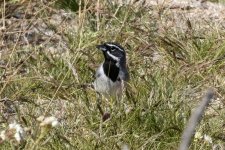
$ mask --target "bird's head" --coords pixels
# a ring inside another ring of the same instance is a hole
[[[119,44],[110,42],[105,43],[100,45],[97,45],[97,48],[101,50],[103,53],[106,61],[111,61],[117,63],[121,62],[125,62],[126,60],[126,55],[125,51]]]

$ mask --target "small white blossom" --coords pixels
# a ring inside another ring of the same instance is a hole
[[[126,115],[130,113],[133,109],[132,107],[126,107],[125,110]]]
[[[130,150],[129,146],[127,144],[123,144],[121,147],[121,150]]]
[[[1,130],[0,137],[2,141],[6,140],[5,130],[3,130],[2,132]]]
[[[204,137],[204,141],[209,142],[207,143],[212,143],[212,138],[208,135],[205,134]]]
[[[200,132],[196,132],[194,138],[199,140],[200,139],[204,138],[203,137],[201,133]]]
[[[49,117],[44,118],[40,124],[40,126],[46,126],[51,125],[49,126],[55,127],[59,125],[59,122],[57,118],[53,116]]]
[[[15,130],[16,131],[14,135],[14,139],[15,138],[17,142],[22,142],[20,141],[24,140],[25,135],[25,131],[24,130],[21,126],[21,125],[16,123],[16,122],[9,124],[9,130]]]
[[[53,121],[51,125],[53,126],[51,127],[55,127],[59,125],[59,124],[58,120],[54,120],[56,121]]]
[[[16,132],[14,136],[17,141],[20,142],[22,139],[22,137],[19,132]]]
[[[121,150],[130,150],[129,145],[125,143],[121,142],[118,142],[118,146],[119,146]]]
[[[43,121],[45,117],[43,116],[41,116],[37,118],[37,121],[42,122]]]

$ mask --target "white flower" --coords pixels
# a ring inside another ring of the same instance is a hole
[[[199,140],[200,139],[204,138],[203,137],[201,133],[200,132],[196,132],[194,138]]]
[[[15,130],[16,131],[14,135],[14,139],[15,138],[17,142],[22,142],[20,141],[24,140],[25,135],[25,131],[24,130],[21,126],[21,125],[16,123],[16,122],[9,124],[9,130]]]
[[[1,131],[0,136],[0,137],[2,141],[6,140],[6,136],[5,131],[6,130]]]
[[[205,134],[204,137],[203,137],[205,142],[212,143],[212,138],[208,135]]]
[[[44,118],[40,124],[40,126],[49,126],[49,125],[53,127],[55,127],[59,125],[59,122],[57,118],[53,116],[49,117]]]
[[[123,144],[121,147],[121,150],[130,150],[129,146],[127,144]]]
[[[121,142],[118,142],[118,146],[119,145],[121,150],[130,150],[129,146],[125,143]]]
[[[41,116],[37,118],[37,121],[42,122],[43,121],[45,117],[43,116]]]
[[[53,121],[51,125],[53,126],[51,127],[55,127],[59,125],[59,124],[58,120],[54,120],[56,121]]]

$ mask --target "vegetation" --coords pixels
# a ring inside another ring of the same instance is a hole
[[[45,2],[36,1],[32,2],[22,1],[8,2],[2,19],[6,26],[1,31],[0,71],[0,102],[1,118],[0,131],[14,129],[7,126],[15,121],[21,125],[26,133],[25,139],[18,143],[11,136],[6,140],[1,140],[0,149],[18,148],[33,149],[123,149],[127,147],[133,149],[177,149],[181,139],[182,132],[192,111],[196,106],[206,90],[210,87],[215,89],[216,95],[206,112],[197,130],[198,136],[196,135],[191,144],[191,149],[212,149],[212,147],[222,147],[224,142],[224,110],[223,103],[225,91],[224,80],[225,45],[224,40],[225,35],[223,29],[218,22],[208,22],[203,19],[193,20],[184,17],[176,22],[170,22],[177,19],[175,15],[170,15],[177,11],[161,5],[157,7],[133,5],[122,5],[99,0],[74,3],[74,8],[67,7],[69,3],[57,4],[53,1]],[[105,112],[110,113],[110,118],[103,122],[102,117],[96,106],[97,97],[95,91],[85,85],[92,82],[95,70],[102,61],[103,55],[96,49],[96,45],[107,41],[117,41],[126,49],[129,69],[131,77],[128,88],[128,92],[124,92],[123,98],[118,105],[113,100],[102,98],[102,106]],[[40,125],[40,116],[53,116],[58,118],[59,125],[45,126]],[[10,23],[10,18],[16,18],[19,23],[23,22],[25,27]],[[40,30],[37,32],[29,32],[35,28]],[[178,13],[187,13],[179,8]],[[17,4],[16,11],[11,10]],[[61,11],[62,6],[67,11]],[[20,32],[13,30],[18,28]]]

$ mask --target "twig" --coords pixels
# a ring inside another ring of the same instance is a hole
[[[97,0],[96,9],[96,17],[97,27],[97,31],[101,30],[100,29],[100,17],[99,19],[100,15],[100,0]]]
[[[191,139],[193,136],[194,135],[196,126],[198,125],[201,120],[203,114],[205,109],[208,105],[213,97],[214,93],[212,89],[209,89],[203,98],[200,104],[196,109],[195,111],[191,116],[189,120],[186,128],[183,133],[181,143],[179,149],[180,150],[186,150],[188,149],[190,145]]]
[[[79,80],[78,75],[76,70],[70,62],[69,60],[66,60],[67,63],[70,70],[71,69],[72,70],[72,74],[73,74],[77,82],[79,82]]]
[[[3,24],[1,28],[0,29],[1,30],[5,30],[6,29],[5,24],[5,10],[6,4],[5,0],[4,0],[3,7],[2,16],[2,20]]]

